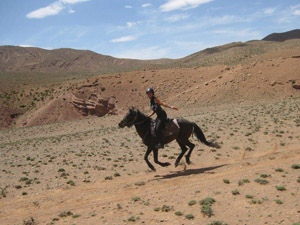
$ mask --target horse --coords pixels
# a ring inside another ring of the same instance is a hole
[[[156,171],[155,167],[149,162],[148,158],[149,154],[153,151],[154,162],[162,167],[166,167],[172,164],[168,162],[160,162],[158,159],[158,149],[155,147],[158,143],[158,138],[151,134],[151,123],[153,123],[153,120],[138,110],[132,107],[119,124],[120,129],[126,127],[124,126],[131,127],[134,125],[138,134],[142,139],[143,143],[147,146],[147,150],[144,156],[144,159],[151,170]],[[171,143],[175,138],[181,149],[181,152],[178,156],[175,162],[175,168],[179,165],[180,161],[188,149],[187,146],[189,147],[189,150],[185,157],[187,164],[191,164],[190,157],[195,145],[189,141],[190,136],[194,133],[198,140],[199,141],[208,146],[217,148],[221,147],[216,143],[207,141],[202,131],[197,124],[182,118],[178,119],[176,124],[179,126],[178,132],[175,132],[172,134],[164,137],[164,144]]]

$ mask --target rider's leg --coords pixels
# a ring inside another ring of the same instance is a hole
[[[156,134],[158,138],[159,142],[159,144],[155,147],[160,148],[164,148],[164,139],[162,134],[162,130],[164,126],[164,121],[159,119],[158,120],[156,128]]]

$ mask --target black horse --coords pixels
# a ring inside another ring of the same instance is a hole
[[[146,152],[144,158],[149,167],[155,172],[155,167],[149,162],[148,158],[149,154],[153,151],[154,158],[154,162],[164,167],[171,165],[167,162],[163,163],[158,160],[158,149],[154,147],[158,142],[158,138],[152,135],[150,131],[151,122],[151,118],[150,118],[134,108],[130,108],[128,112],[123,119],[119,124],[119,127],[124,128],[125,126],[130,127],[135,125],[137,132],[142,139],[143,143],[148,147]],[[177,158],[175,163],[175,167],[177,167],[181,159],[188,150],[186,146],[188,146],[189,150],[185,157],[188,164],[191,164],[190,157],[195,145],[189,141],[190,136],[194,133],[199,141],[203,143],[208,146],[215,147],[219,147],[218,144],[207,141],[203,133],[197,124],[184,119],[176,119],[179,126],[179,130],[173,134],[168,136],[164,136],[164,145],[176,139],[177,142],[180,146],[182,151]]]

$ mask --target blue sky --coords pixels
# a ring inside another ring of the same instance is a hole
[[[49,49],[62,48],[85,49],[91,50],[101,54],[122,58],[151,59],[166,58],[180,58],[204,49],[236,41],[245,41],[262,38],[267,35],[274,32],[282,32],[300,28],[300,0],[254,0],[250,1],[226,0],[108,0],[0,0],[0,45],[32,46]]]

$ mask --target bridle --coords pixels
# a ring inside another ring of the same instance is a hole
[[[134,119],[133,122],[134,125],[138,125],[142,124],[148,120],[150,118],[146,117],[143,121],[139,122],[134,122],[136,121],[138,116],[138,112],[137,111]]]
[[[135,111],[135,116],[132,122],[132,125],[138,125],[142,124],[148,120],[150,118],[146,117],[148,118],[144,118],[146,119],[140,122],[136,122],[138,115],[137,111],[136,113]]]

